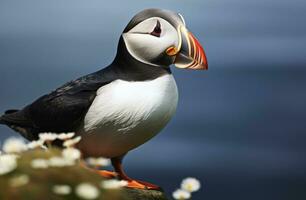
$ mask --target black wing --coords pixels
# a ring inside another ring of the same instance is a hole
[[[171,74],[170,68],[157,67],[144,64],[131,57],[125,47],[122,37],[121,36],[118,49],[124,49],[124,51],[118,53],[113,63],[107,67],[99,71],[70,82],[57,89],[49,94],[43,96],[28,106],[21,110],[10,110],[0,117],[0,124],[5,124],[20,133],[29,140],[36,139],[39,132],[66,132],[75,131],[82,123],[86,113],[96,95],[96,91],[101,87],[115,80],[119,79],[129,81],[144,81],[154,79],[164,74]]]
[[[19,111],[9,111],[0,118],[0,122],[7,125],[21,133],[22,135],[31,140],[32,139],[37,138],[37,134],[41,132],[68,132],[75,131],[82,123],[84,117],[96,95],[96,91],[101,87],[109,83],[115,79],[115,76],[107,72],[109,70],[104,70],[88,75],[67,83],[61,87],[50,93],[41,97],[31,104]]]

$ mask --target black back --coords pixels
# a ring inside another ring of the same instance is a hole
[[[143,63],[135,59],[129,54],[122,37],[120,37],[116,56],[112,64],[101,70],[69,82],[55,90],[39,98],[31,104],[20,110],[8,110],[0,118],[0,123],[4,124],[17,131],[30,140],[37,139],[40,132],[52,132],[56,133],[77,131],[82,126],[84,118],[96,95],[98,89],[118,79],[128,81],[146,81],[155,79],[165,74],[170,74],[171,72],[168,66],[171,63],[161,54],[154,62],[161,66],[155,66]],[[151,17],[161,17],[170,22],[175,27],[182,22],[182,18],[177,14],[171,11],[156,9],[147,9],[134,16],[124,30],[124,33],[128,31],[142,21]]]
[[[96,95],[96,91],[100,88],[116,80],[137,81],[145,81],[154,79],[171,72],[169,67],[160,67],[148,65],[138,61],[129,54],[121,36],[119,43],[116,57],[111,65],[101,70],[69,82],[48,94],[41,97],[21,110],[10,110],[0,117],[0,123],[8,125],[11,128],[20,133],[26,138],[30,140],[38,139],[38,134],[42,132],[52,132],[56,133],[67,132],[75,132],[82,124],[85,116]]]

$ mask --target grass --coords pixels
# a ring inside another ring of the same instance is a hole
[[[7,200],[15,199],[13,200],[44,199],[49,199],[54,200],[67,199],[75,200],[77,199],[82,199],[76,195],[75,190],[76,186],[81,183],[89,183],[95,186],[99,189],[100,193],[99,197],[96,199],[113,200],[128,200],[123,194],[120,189],[112,190],[104,190],[100,185],[104,179],[92,171],[83,167],[78,163],[72,166],[58,167],[49,167],[45,169],[38,169],[32,168],[30,163],[33,159],[42,158],[48,159],[48,158],[61,155],[61,150],[56,148],[52,148],[48,150],[35,149],[23,152],[17,160],[18,162],[18,167],[13,171],[7,174],[0,176],[0,199]],[[69,195],[58,195],[53,192],[53,185],[69,185],[72,189]],[[29,177],[29,181],[25,184],[17,186],[12,185],[12,180],[15,177],[19,177],[22,175],[26,175]]]

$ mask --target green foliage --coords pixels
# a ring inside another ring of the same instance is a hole
[[[75,200],[81,198],[76,195],[75,190],[76,186],[81,183],[89,183],[97,187],[100,192],[98,199],[109,200],[128,200],[120,189],[108,190],[103,189],[100,185],[103,180],[103,178],[90,169],[86,169],[78,163],[72,166],[56,167],[49,167],[45,169],[31,168],[31,162],[33,159],[42,158],[48,159],[48,158],[61,155],[61,149],[52,148],[48,150],[42,150],[40,149],[30,150],[20,154],[20,156],[17,160],[18,164],[17,168],[13,171],[7,174],[0,176],[0,200],[25,200],[34,199],[42,200],[49,199],[53,200],[68,199]],[[54,193],[53,188],[56,185],[69,185],[72,189],[69,195],[59,195]],[[13,183],[16,178],[23,175],[27,175],[28,179],[27,183],[17,185]]]

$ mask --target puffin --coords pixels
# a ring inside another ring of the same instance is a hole
[[[74,132],[83,138],[76,146],[81,151],[83,157],[105,157],[111,160],[114,171],[99,170],[99,174],[105,177],[114,177],[128,182],[127,187],[145,189],[160,189],[159,186],[146,182],[130,178],[123,170],[122,163],[124,156],[130,151],[143,144],[159,133],[167,124],[176,111],[178,100],[178,89],[170,68],[173,65],[181,69],[204,70],[208,69],[207,59],[202,46],[193,34],[187,28],[184,19],[180,13],[161,9],[146,9],[135,15],[126,26],[119,39],[116,56],[111,64],[97,71],[71,81],[43,96],[21,109],[15,109],[7,110],[0,118],[0,124],[6,125],[19,133],[29,141],[38,140],[40,133],[47,132],[57,133]]]

